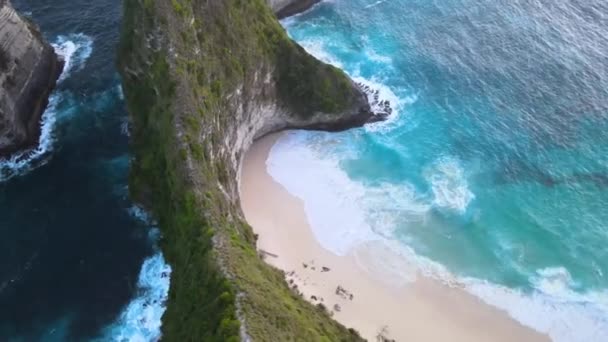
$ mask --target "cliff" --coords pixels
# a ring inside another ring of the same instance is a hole
[[[238,201],[238,177],[242,156],[254,139],[271,132],[289,128],[339,130],[361,125],[377,118],[370,111],[366,96],[341,70],[317,61],[289,38],[265,0],[125,0],[119,63],[126,99],[132,122],[132,148],[134,156],[131,173],[130,188],[133,197],[153,211],[161,227],[163,253],[173,269],[167,310],[163,318],[163,339],[173,341],[234,341],[238,340],[273,341],[343,341],[360,340],[359,335],[330,319],[324,307],[315,307],[288,288],[282,273],[263,262],[256,252],[256,237],[244,219]]]
[[[52,47],[45,42],[35,25],[19,15],[12,7],[8,0],[0,0],[0,158],[16,151],[34,146],[38,141],[40,130],[39,120],[48,103],[48,97],[53,88],[62,70],[63,62],[59,61]]]

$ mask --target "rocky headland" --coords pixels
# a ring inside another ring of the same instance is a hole
[[[53,48],[45,41],[37,27],[31,22],[17,13],[8,0],[0,0],[0,157],[5,157],[17,151],[29,148],[37,144],[40,132],[40,118],[48,103],[48,98],[55,85],[63,67],[63,63],[56,55]]]
[[[355,341],[361,339],[357,333],[332,320],[324,307],[312,305],[290,289],[282,272],[266,264],[258,254],[255,235],[244,219],[239,200],[239,178],[243,156],[254,140],[272,132],[295,128],[338,131],[383,119],[387,113],[374,114],[368,101],[368,94],[338,69],[317,60],[289,38],[279,23],[275,12],[300,1],[232,0],[125,0],[119,63],[127,103],[133,126],[131,138],[134,157],[131,173],[130,188],[133,197],[153,212],[161,227],[163,253],[173,269],[168,302],[162,328],[164,340],[247,341]]]

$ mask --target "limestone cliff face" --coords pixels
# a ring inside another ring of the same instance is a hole
[[[133,125],[132,136],[133,160],[130,187],[133,197],[152,210],[158,219],[163,235],[163,251],[173,270],[167,310],[163,318],[163,333],[166,340],[234,341],[240,339],[266,341],[347,341],[360,339],[356,333],[331,320],[323,308],[314,307],[289,289],[281,273],[263,262],[256,252],[256,238],[244,219],[238,202],[238,176],[242,156],[254,139],[271,132],[289,128],[340,130],[358,126],[377,118],[370,110],[366,95],[339,69],[318,61],[289,39],[266,0],[124,0],[125,5],[119,60],[125,94]]]
[[[268,0],[269,4],[276,14],[279,19],[285,18],[304,11],[308,9],[314,5],[320,2],[322,0]]]
[[[5,156],[18,150],[30,147],[37,143],[40,129],[39,120],[48,103],[48,97],[62,69],[62,62],[58,60],[52,47],[44,41],[38,29],[30,22],[15,11],[8,0],[0,0],[0,157]]]

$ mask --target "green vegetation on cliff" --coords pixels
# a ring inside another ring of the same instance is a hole
[[[127,103],[133,123],[132,148],[135,159],[132,165],[130,187],[132,196],[152,210],[162,230],[162,250],[173,269],[167,310],[163,318],[163,339],[173,341],[240,341],[242,321],[249,337],[256,341],[359,341],[359,335],[332,320],[324,309],[313,306],[289,289],[281,272],[267,265],[257,254],[255,236],[244,220],[238,204],[237,163],[242,151],[233,151],[228,138],[237,136],[238,125],[246,125],[252,121],[246,114],[261,102],[275,102],[302,119],[319,112],[336,113],[347,110],[360,94],[341,71],[317,61],[289,39],[264,0],[125,0],[123,25],[119,61]]]

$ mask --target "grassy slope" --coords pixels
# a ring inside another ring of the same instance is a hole
[[[132,147],[134,155],[130,183],[133,197],[148,206],[158,218],[163,233],[162,246],[165,256],[173,269],[167,310],[163,318],[163,337],[169,341],[239,341],[240,322],[237,313],[237,297],[248,334],[257,341],[355,341],[360,339],[356,333],[331,320],[324,309],[311,305],[289,289],[281,272],[265,264],[256,254],[254,233],[242,218],[239,208],[224,191],[235,187],[235,170],[228,166],[228,154],[219,147],[223,129],[231,126],[230,106],[225,96],[239,84],[251,84],[253,72],[262,65],[279,63],[275,76],[281,101],[303,116],[315,111],[333,112],[346,108],[354,93],[346,77],[337,69],[317,62],[289,39],[263,0],[125,0],[123,30],[119,55],[119,61],[127,102],[133,121]]]

